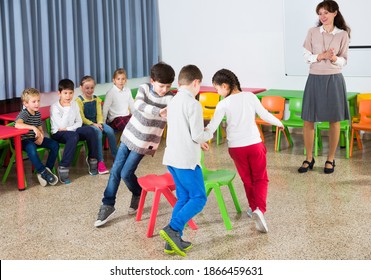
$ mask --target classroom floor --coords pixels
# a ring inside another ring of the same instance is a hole
[[[326,156],[317,156],[314,170],[304,174],[298,174],[297,169],[304,159],[303,152],[302,134],[293,134],[294,146],[289,148],[283,143],[281,152],[273,152],[274,135],[267,130],[266,137],[269,183],[266,219],[269,227],[269,234],[263,234],[256,232],[254,222],[246,215],[247,203],[240,177],[235,177],[234,184],[244,213],[237,214],[227,188],[224,189],[224,196],[233,226],[232,230],[226,231],[213,192],[209,197],[203,212],[194,218],[199,227],[198,231],[187,228],[184,232],[184,238],[195,244],[184,259],[197,260],[245,259],[264,260],[316,260],[320,259],[351,260],[371,260],[371,182],[370,178],[371,160],[371,140],[364,140],[364,152],[355,147],[353,159],[345,159],[345,150],[339,149],[337,153],[335,173],[327,176],[322,172]],[[165,199],[161,199],[154,236],[147,239],[146,234],[153,194],[148,194],[141,222],[135,221],[135,216],[129,216],[127,212],[131,196],[124,183],[121,184],[118,194],[115,217],[102,228],[93,227],[109,175],[91,176],[87,174],[87,168],[82,155],[76,167],[71,169],[72,184],[41,187],[31,169],[29,161],[25,159],[25,167],[28,184],[28,189],[22,192],[18,191],[15,170],[10,176],[6,184],[0,185],[0,259],[33,259],[48,260],[55,259],[86,260],[101,259],[113,260],[122,259],[153,259],[172,260],[183,259],[178,256],[169,256],[163,253],[164,241],[158,236],[158,231],[168,223],[172,209]],[[218,146],[212,141],[210,151],[204,155],[207,168],[235,168],[228,154],[226,142]],[[166,167],[161,164],[164,147],[164,140],[154,157],[145,157],[138,169],[137,175],[142,176],[148,173],[160,174],[166,172]],[[106,151],[107,167],[112,167],[111,157]],[[327,137],[324,137],[324,151],[327,151]],[[0,168],[0,177],[4,172],[4,168]]]

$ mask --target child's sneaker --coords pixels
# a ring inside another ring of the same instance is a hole
[[[263,233],[267,233],[268,232],[268,228],[263,214],[258,207],[254,212],[253,211],[252,217],[255,222],[256,228],[257,230]]]
[[[109,173],[109,171],[106,167],[103,161],[102,162],[98,162],[98,173],[101,175]]]
[[[183,251],[187,251],[190,250],[193,246],[193,244],[192,243],[188,241],[183,241],[185,240],[181,239],[181,243]],[[175,252],[167,242],[165,244],[164,252],[167,254],[171,255],[175,253]]]
[[[58,172],[58,176],[61,183],[67,184],[71,183],[70,179],[69,178],[69,168],[67,167],[59,166],[57,170]]]
[[[51,171],[47,166],[46,169],[41,173],[41,177],[45,180],[46,180],[48,184],[52,185],[56,185],[58,182],[58,178],[55,174],[54,175]]]
[[[249,207],[247,211],[247,216],[250,218],[252,218],[253,214],[253,212],[251,208]]]
[[[86,160],[88,166],[88,170],[90,175],[97,175],[98,173],[98,161],[96,159],[90,158],[87,157]]]
[[[48,186],[47,185],[47,181],[42,177],[41,173],[37,173],[37,177],[39,182],[42,187]],[[44,170],[43,172],[45,172]]]
[[[186,254],[183,250],[180,234],[179,232],[174,230],[168,225],[169,226],[164,227],[159,233],[161,237],[162,238],[168,243],[174,252],[175,253],[181,256],[185,257],[187,255]]]
[[[102,204],[100,208],[96,222],[94,224],[95,227],[99,227],[103,225],[109,220],[115,212],[115,210],[114,206]]]
[[[130,206],[128,210],[128,214],[130,215],[134,215],[137,211],[140,199],[140,196],[136,196],[132,195]]]

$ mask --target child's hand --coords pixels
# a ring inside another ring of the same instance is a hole
[[[284,126],[284,125],[280,126],[277,128],[282,131],[283,131],[285,127]]]
[[[33,142],[37,145],[41,145],[43,141],[44,137],[43,133],[42,135],[41,133],[38,137],[35,138],[37,139]]]
[[[167,116],[167,107],[164,107],[166,108],[160,109],[160,116],[164,118],[168,117]]]
[[[102,124],[94,123],[92,125],[98,128],[102,131],[103,131],[103,129]]]
[[[43,136],[42,132],[36,127],[35,127],[32,129],[35,134],[35,139],[37,139],[41,137],[42,136]]]
[[[204,151],[208,151],[209,149],[209,145],[205,142],[206,143],[201,143],[200,145],[202,150]]]

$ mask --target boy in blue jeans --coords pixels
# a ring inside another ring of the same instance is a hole
[[[168,106],[167,112],[168,122],[166,145],[163,161],[172,175],[176,186],[176,195],[178,199],[174,207],[170,223],[160,231],[160,236],[167,242],[165,245],[165,252],[170,254],[174,252],[182,256],[186,256],[185,252],[192,247],[191,243],[182,239],[182,235],[185,224],[193,217],[200,212],[201,212],[206,203],[207,199],[202,171],[200,166],[201,152],[201,148],[208,151],[208,144],[204,143],[211,138],[212,134],[204,130],[203,114],[201,105],[195,98],[199,92],[202,79],[202,74],[198,67],[194,65],[187,65],[182,68],[178,76],[179,89],[172,101]]]
[[[54,185],[58,183],[58,177],[51,172],[53,168],[59,151],[59,144],[53,140],[44,136],[41,119],[41,115],[39,111],[40,105],[40,94],[38,90],[33,88],[29,88],[24,90],[21,97],[24,107],[17,117],[14,126],[20,129],[29,129],[28,133],[22,136],[22,148],[27,154],[37,172],[37,177],[41,186]],[[49,152],[45,167],[37,154],[37,147],[47,148]]]
[[[67,184],[71,183],[69,176],[69,168],[72,162],[78,141],[85,140],[88,146],[88,156],[86,160],[88,167],[89,175],[96,175],[98,172],[97,167],[98,163],[97,158],[97,138],[94,129],[89,126],[82,126],[82,121],[79,107],[73,99],[74,95],[74,83],[68,79],[62,79],[58,85],[58,89],[59,101],[51,105],[51,128],[52,138],[56,140],[57,142],[65,144],[63,156],[58,168],[59,179],[62,183]]]
[[[170,89],[175,76],[175,72],[171,66],[161,62],[152,66],[150,75],[151,79],[149,84],[143,84],[139,86],[137,95],[134,104],[135,109],[121,136],[121,142],[113,165],[110,172],[110,176],[104,195],[97,219],[95,223],[95,227],[99,227],[103,225],[112,217],[115,212],[115,204],[118,188],[122,179],[132,193],[131,201],[128,212],[129,215],[136,214],[142,189],[139,184],[135,172],[140,162],[145,155],[154,155],[158,147],[161,140],[161,136],[166,124],[166,107],[174,96]]]

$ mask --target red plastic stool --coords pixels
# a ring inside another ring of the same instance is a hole
[[[164,173],[166,174],[158,175],[152,174],[148,175],[138,178],[138,184],[142,187],[142,191],[140,199],[137,213],[136,218],[136,222],[141,220],[145,199],[148,192],[155,192],[154,196],[150,217],[147,233],[147,237],[152,237],[155,225],[161,194],[167,199],[173,208],[177,200],[177,199],[173,193],[176,187],[172,177],[170,173]],[[188,225],[195,231],[198,227],[192,219],[188,221]]]

